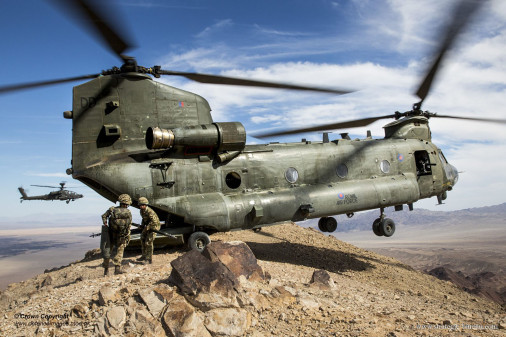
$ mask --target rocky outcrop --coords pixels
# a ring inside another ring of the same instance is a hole
[[[396,336],[420,336],[445,335],[502,336],[506,325],[504,311],[497,305],[462,291],[448,282],[417,272],[395,260],[362,250],[310,229],[289,224],[266,228],[260,235],[251,231],[213,235],[214,241],[206,252],[157,251],[152,265],[135,264],[136,255],[125,256],[124,263],[125,274],[104,277],[100,259],[88,259],[11,286],[0,294],[0,335],[5,336],[187,336]],[[451,331],[443,326],[454,326]]]

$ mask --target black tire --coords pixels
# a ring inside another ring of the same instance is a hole
[[[385,218],[380,224],[380,229],[384,236],[386,237],[390,237],[394,234],[395,230],[395,224],[393,220],[389,218]]]
[[[337,228],[338,224],[336,219],[333,217],[327,217],[324,222],[324,226],[326,230],[326,232],[334,232]]]
[[[262,230],[261,226],[260,228],[255,228],[252,230],[256,233],[260,232]]]
[[[374,220],[372,227],[372,229],[375,235],[379,236],[383,236],[383,234],[380,227],[380,218],[376,218],[378,219]]]
[[[207,233],[203,232],[195,232],[190,235],[190,236],[188,240],[188,245],[192,250],[196,250],[200,252],[204,250],[207,245],[211,243],[211,241]]]
[[[319,219],[318,223],[318,227],[321,232],[327,232],[327,229],[325,224],[326,218],[327,217],[323,217]]]

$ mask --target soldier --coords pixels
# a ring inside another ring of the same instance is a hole
[[[144,261],[144,264],[152,264],[153,242],[157,234],[150,230],[160,230],[160,223],[159,219],[157,215],[148,205],[148,199],[144,197],[140,197],[138,202],[140,209],[140,213],[142,218],[142,222],[141,224],[142,228],[141,241],[142,251],[142,255],[137,261]]]
[[[127,246],[130,240],[130,228],[132,220],[132,216],[128,206],[132,204],[131,197],[127,194],[122,194],[117,198],[121,206],[109,208],[102,216],[103,226],[102,225],[101,248],[103,258],[104,276],[108,275],[109,264],[111,251],[115,248],[116,249],[116,253],[113,259],[113,263],[115,266],[115,274],[121,274],[121,264],[125,247]]]

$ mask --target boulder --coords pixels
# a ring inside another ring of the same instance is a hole
[[[211,337],[211,335],[204,325],[202,319],[191,305],[187,303],[185,299],[181,296],[178,295],[173,298],[163,316],[163,322],[170,333],[176,337]]]
[[[222,336],[243,336],[250,327],[251,325],[251,314],[247,311],[243,309],[223,308],[210,310],[206,314],[204,324],[214,337],[215,335]]]
[[[115,293],[113,289],[107,286],[105,286],[100,289],[98,294],[99,298],[99,304],[103,306],[107,305],[110,302],[114,302],[119,299],[118,298],[117,294]]]
[[[172,271],[169,277],[169,282],[175,285],[185,294],[190,294],[194,295],[201,291],[209,291],[211,287],[221,289],[232,289],[239,284],[234,274],[220,262],[212,262],[197,251],[193,250],[188,252],[171,262]]]
[[[316,287],[323,290],[328,290],[334,287],[335,285],[328,272],[322,269],[318,270],[315,270],[312,275],[312,277],[310,283],[311,286]]]
[[[239,284],[238,280],[230,270],[220,262],[212,262],[197,251],[193,250],[170,262],[173,268],[168,281],[178,287],[179,289],[192,304],[202,310],[208,310],[212,308],[223,307],[238,307],[239,305],[237,300]]]
[[[116,306],[109,309],[106,314],[107,320],[110,326],[116,330],[118,331],[122,328],[126,321],[126,314],[125,309],[121,306]]]
[[[257,260],[250,248],[246,243],[239,241],[225,242],[217,241],[207,245],[202,254],[203,255],[213,262],[220,262],[224,265],[238,278],[241,276],[245,276],[247,280],[256,281],[261,281],[265,279],[264,273],[261,267],[258,265]]]
[[[158,320],[154,319],[152,315],[148,311],[144,309],[136,309],[130,317],[129,322],[135,329],[138,332],[143,334],[143,336],[165,336],[164,330],[161,324]]]
[[[143,290],[139,290],[139,295],[144,303],[145,303],[151,313],[154,317],[158,317],[159,313],[162,311],[165,306],[165,303],[162,296],[154,292],[153,290],[149,289],[145,289]]]

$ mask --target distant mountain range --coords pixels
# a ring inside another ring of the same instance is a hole
[[[452,211],[434,211],[423,209],[415,209],[410,212],[405,206],[403,211],[396,212],[393,207],[384,209],[386,217],[392,218],[395,222],[397,226],[425,226],[429,224],[439,224],[459,222],[459,218],[467,222],[473,220],[481,221],[485,218],[490,218],[503,219],[506,225],[506,202],[498,205]],[[371,227],[374,220],[379,217],[379,210],[356,213],[352,218],[348,218],[344,215],[337,216],[339,232],[364,231],[371,231]],[[299,223],[300,226],[317,228],[318,219],[312,219]]]

